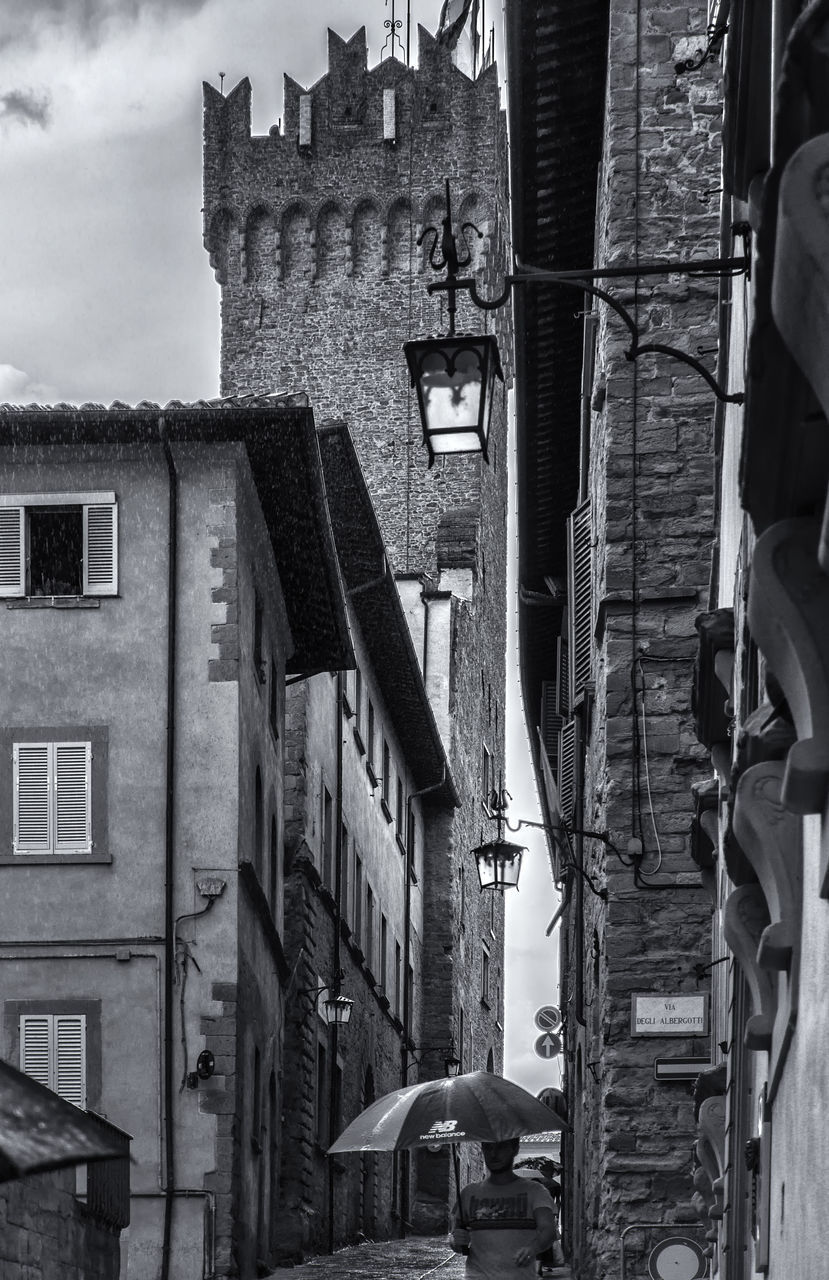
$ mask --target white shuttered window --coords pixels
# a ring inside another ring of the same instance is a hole
[[[118,588],[118,509],[114,491],[76,493],[0,494],[0,597],[58,595],[116,595]]]
[[[86,1108],[86,1016],[82,1014],[31,1014],[20,1016],[20,1065],[24,1072],[78,1107]]]
[[[14,854],[33,854],[89,853],[92,849],[91,813],[91,742],[14,743],[13,753],[14,827]]]
[[[592,680],[593,613],[592,588],[592,530],[591,505],[588,499],[568,519],[568,583],[570,634],[569,638],[570,660],[570,694],[572,705],[575,705]]]

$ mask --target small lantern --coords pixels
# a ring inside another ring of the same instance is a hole
[[[347,1025],[350,1020],[354,1000],[342,995],[330,995],[323,1002],[327,1024]]]
[[[478,846],[472,851],[475,858],[480,881],[481,889],[504,890],[511,887],[517,887],[522,857],[525,848],[500,839]]]
[[[429,468],[433,465],[436,455],[480,452],[488,462],[488,444],[495,377],[503,378],[496,337],[489,335],[465,335],[417,340],[403,344],[413,385],[417,390],[424,442],[429,452]]]
[[[447,1077],[452,1078],[457,1077],[459,1073],[461,1064],[460,1060],[452,1053],[444,1059],[445,1073]]]

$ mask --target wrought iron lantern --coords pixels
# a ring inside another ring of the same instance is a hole
[[[354,1003],[352,999],[342,995],[331,993],[323,1002],[326,1022],[330,1025],[335,1024],[339,1026],[343,1026],[349,1023]]]
[[[446,337],[417,340],[404,344],[412,386],[416,388],[423,430],[423,439],[428,451],[430,468],[438,454],[480,453],[488,462],[488,445],[495,377],[503,378],[497,343],[493,335],[450,335]]]
[[[520,873],[522,856],[526,848],[502,839],[500,837],[479,846],[472,850],[476,863],[481,889],[502,890],[517,886]]]

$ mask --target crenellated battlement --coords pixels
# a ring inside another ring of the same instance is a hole
[[[434,511],[470,501],[474,464],[465,459],[455,465],[452,482],[418,475],[411,399],[401,345],[410,337],[438,330],[445,321],[446,298],[427,294],[428,254],[445,212],[445,179],[450,178],[455,225],[472,224],[481,234],[466,230],[470,264],[485,293],[498,293],[509,261],[506,132],[494,65],[473,80],[455,66],[449,49],[421,26],[417,69],[390,58],[368,70],[365,28],[346,40],[328,31],[328,71],[308,90],[286,76],[282,124],[261,137],[251,134],[251,85],[245,78],[226,96],[204,86],[204,242],[222,291],[222,388],[277,387],[308,392],[317,414],[347,421],[373,484],[385,535],[396,564],[423,565],[434,560]],[[507,379],[511,368],[510,314],[506,308],[486,320],[499,335]],[[458,327],[480,328],[481,318],[465,298],[459,301]],[[401,473],[409,476],[401,498]]]

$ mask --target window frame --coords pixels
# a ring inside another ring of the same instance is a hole
[[[0,599],[34,600],[98,598],[118,596],[119,540],[118,501],[114,491],[39,492],[0,494],[0,513],[19,510],[18,543],[18,568],[17,581],[13,584],[10,574],[4,582],[3,566],[6,550],[0,529]],[[33,595],[31,591],[28,511],[45,507],[79,507],[81,511],[82,537],[81,592],[62,596]],[[108,550],[110,572],[108,577],[97,583],[90,583],[90,516],[94,520],[94,513],[103,509],[111,509],[111,544]]]
[[[102,1005],[100,999],[82,999],[62,998],[58,999],[45,999],[5,1000],[3,1008],[5,1048],[4,1056],[22,1070],[21,1018],[25,1016],[80,1016],[84,1018],[85,1032],[85,1109],[102,1112]]]
[[[112,862],[108,828],[108,727],[84,725],[36,727],[18,726],[0,728],[0,760],[7,761],[5,771],[0,771],[0,865],[26,866],[83,863],[107,864]],[[15,852],[15,842],[17,799],[14,761],[16,745],[40,744],[67,745],[73,743],[89,743],[88,773],[90,822],[90,846],[88,851],[73,849],[56,852]]]

